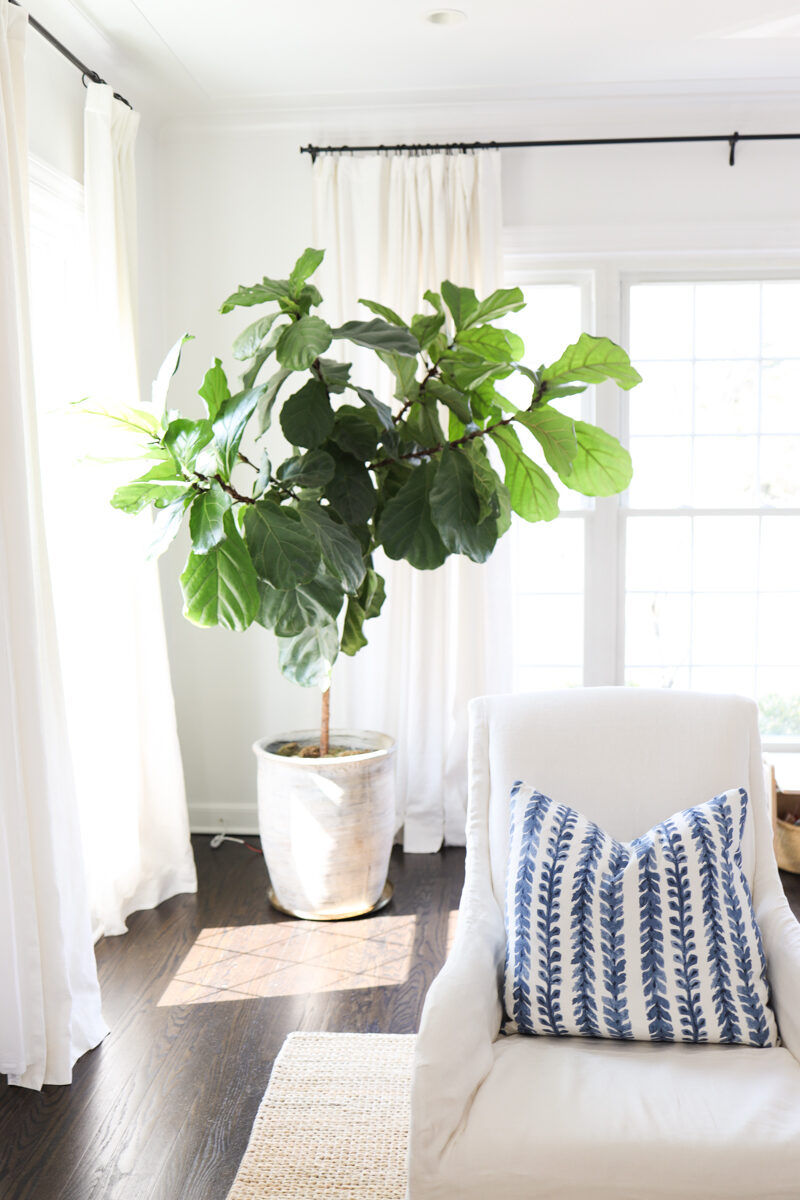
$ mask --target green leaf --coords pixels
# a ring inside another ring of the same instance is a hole
[[[238,393],[224,402],[213,424],[213,433],[221,473],[227,481],[238,460],[238,451],[246,426],[257,406],[264,390],[265,384],[261,386]]]
[[[160,367],[152,387],[151,399],[154,413],[159,420],[165,411],[167,395],[170,383],[180,364],[182,349],[187,342],[194,340],[193,335],[183,334],[170,349]]]
[[[475,485],[472,465],[469,458],[458,449],[448,447],[443,450],[429,497],[432,516],[444,544],[451,553],[464,553],[475,562],[484,562],[490,555],[497,540],[496,522],[490,517],[480,521],[480,504]]]
[[[509,400],[496,389],[493,381],[490,380],[482,384],[471,393],[470,400],[473,415],[482,422],[497,412],[503,413],[508,412],[514,413],[518,412],[518,406]]]
[[[376,618],[380,613],[386,598],[385,581],[379,573],[370,567],[367,572],[358,598],[364,610],[366,619]]]
[[[444,314],[444,310],[441,297],[439,294],[429,289],[424,292],[423,297],[436,311],[437,313]]]
[[[473,470],[473,480],[479,503],[479,522],[489,517],[497,517],[505,507],[510,509],[510,500],[507,488],[489,461],[483,441],[476,438],[461,449],[470,459]]]
[[[169,422],[163,437],[163,443],[178,464],[189,471],[193,468],[198,454],[213,438],[211,422],[205,419],[194,421],[184,418],[179,418]]]
[[[367,644],[367,639],[362,631],[365,620],[378,616],[385,598],[385,590],[384,581],[379,574],[370,568],[357,598],[349,597],[341,640],[341,651],[352,656]]]
[[[642,378],[631,365],[627,353],[610,339],[582,333],[576,343],[569,346],[559,360],[542,370],[539,375],[545,386],[545,395],[551,384],[555,386],[576,380],[586,383],[597,383],[613,378],[622,389],[628,390],[640,382]]]
[[[470,288],[459,287],[446,280],[441,286],[441,294],[452,316],[457,331],[467,327],[477,312],[479,303],[474,290]]]
[[[258,610],[259,598],[256,573],[246,546],[237,529],[232,510],[224,515],[224,540],[205,554],[191,553],[180,580],[184,598],[184,614],[192,623],[205,627],[220,625],[233,630],[242,631],[252,623]]]
[[[541,445],[548,463],[562,479],[566,480],[570,473],[578,448],[574,421],[548,405],[540,405],[531,410],[515,414],[515,420],[529,430]]]
[[[286,678],[302,686],[323,688],[329,685],[333,665],[338,655],[339,645],[338,629],[334,621],[324,624],[310,626],[295,638],[278,638],[279,652],[279,664],[281,671]]]
[[[334,428],[334,415],[325,386],[318,379],[312,378],[305,383],[303,387],[284,402],[280,415],[280,425],[285,436],[291,445],[312,448],[319,447],[328,437]]]
[[[456,350],[447,352],[440,361],[442,372],[458,390],[467,391],[476,389],[488,381],[505,378],[512,374],[513,368],[501,363],[491,363],[471,355],[461,354]]]
[[[524,355],[524,343],[515,333],[484,325],[476,328],[472,328],[459,332],[456,336],[456,344],[482,360],[490,362],[507,363],[519,361]]]
[[[111,500],[112,506],[128,513],[138,513],[149,505],[162,508],[172,504],[190,494],[190,488],[173,461],[159,463],[144,475],[129,484],[121,486],[115,491]]]
[[[313,624],[324,624],[336,619],[341,608],[344,596],[337,580],[323,575],[296,589],[279,590],[262,581],[259,585],[260,605],[256,620],[266,628],[272,629],[278,637],[296,637]]]
[[[152,526],[152,532],[145,556],[148,561],[158,558],[174,540],[180,528],[187,507],[190,502],[191,496],[184,496],[171,504],[156,510]]]
[[[255,354],[249,366],[242,376],[242,383],[245,389],[253,386],[265,362],[270,358],[285,330],[288,326],[284,324],[276,324]],[[285,315],[281,313],[277,315]]]
[[[449,386],[440,379],[430,378],[426,386],[425,394],[433,397],[453,412],[462,425],[467,426],[472,420],[472,415],[468,399],[461,391]]]
[[[250,287],[240,286],[237,291],[227,298],[220,307],[220,313],[229,313],[234,307],[241,306],[248,307],[263,303],[289,298],[293,290],[288,280],[271,280],[265,277],[262,283]]]
[[[317,540],[325,565],[341,581],[345,591],[352,594],[357,592],[364,578],[365,568],[361,546],[349,528],[335,520],[329,512],[314,502],[301,500],[296,510],[304,526]]]
[[[417,445],[421,448],[430,448],[444,443],[445,437],[437,412],[435,402],[423,403],[418,401],[413,404],[409,410],[403,423],[404,428]]]
[[[359,525],[368,521],[374,512],[377,500],[375,490],[369,473],[362,462],[345,453],[335,455],[336,469],[333,479],[327,484],[324,494],[343,521],[350,525]]]
[[[490,436],[498,447],[505,467],[505,484],[508,489],[513,510],[526,520],[533,522],[540,520],[548,521],[555,518],[559,511],[557,490],[545,472],[525,455],[516,432],[507,425],[491,431]]]
[[[519,287],[508,289],[498,289],[484,300],[479,302],[477,308],[469,319],[469,325],[477,325],[481,323],[493,321],[511,311],[517,311],[525,307],[524,295]]]
[[[283,315],[279,309],[260,318],[242,331],[233,342],[232,351],[234,357],[238,360],[246,360],[256,355],[276,320]]]
[[[293,288],[297,290],[317,270],[324,258],[325,251],[311,248],[307,248],[298,259],[290,274],[289,281]]]
[[[258,498],[268,489],[271,479],[271,461],[268,453],[265,449],[262,453],[261,461],[256,479],[253,486],[253,497]]]
[[[321,375],[329,391],[336,394],[344,392],[348,383],[352,363],[342,363],[334,359],[320,358],[318,366]]]
[[[281,368],[271,376],[267,383],[261,386],[261,394],[258,400],[256,422],[259,438],[270,428],[272,410],[279,391],[283,384],[293,373],[291,369]]]
[[[411,331],[418,342],[421,350],[425,351],[437,336],[444,324],[444,313],[436,313],[431,315],[418,314],[412,318]]]
[[[332,332],[330,326],[318,316],[303,316],[285,328],[277,343],[276,356],[280,364],[284,367],[299,371],[308,369],[317,357],[324,353],[331,344]]]
[[[380,303],[361,298],[358,302],[379,317],[383,318],[391,324],[408,330],[408,324],[392,309]]]
[[[412,470],[404,484],[385,505],[378,526],[378,537],[388,557],[398,560],[405,559],[414,567],[425,570],[439,568],[447,557],[448,552],[433,521],[430,505],[430,493],[435,479],[436,465],[428,461]]]
[[[363,626],[366,616],[364,610],[358,601],[353,597],[349,597],[341,637],[341,651],[350,656],[352,656],[369,643],[363,632]]]
[[[577,453],[573,462],[571,472],[560,477],[570,488],[582,494],[594,496],[608,496],[623,491],[630,483],[633,472],[630,455],[614,437],[595,425],[575,421],[575,430],[577,441]]]
[[[349,385],[352,391],[356,393],[365,405],[372,409],[378,416],[382,427],[385,429],[391,429],[393,424],[391,411],[388,406],[377,398],[371,390],[355,385]]]
[[[335,467],[333,458],[323,450],[315,449],[285,461],[277,470],[277,479],[293,488],[313,488],[322,487],[333,478]]]
[[[244,533],[257,576],[279,589],[291,589],[307,582],[315,576],[320,566],[321,556],[318,544],[293,509],[280,506],[268,500],[262,500],[248,506],[244,518]]]
[[[373,421],[364,416],[361,411],[350,406],[342,406],[335,411],[335,423],[331,438],[342,450],[363,461],[373,459],[377,447],[378,431]]]
[[[394,395],[398,399],[404,400],[416,383],[416,374],[418,367],[417,358],[382,351],[378,351],[378,357],[387,366],[394,376],[397,384]]]
[[[201,387],[197,394],[206,402],[209,419],[213,421],[222,406],[230,397],[230,390],[228,386],[228,381],[222,368],[222,359],[214,358],[214,365],[207,370]]]
[[[231,499],[215,481],[208,491],[202,492],[192,501],[190,512],[190,531],[193,553],[200,555],[207,553],[221,542],[225,536],[224,522],[226,513],[231,509]]]
[[[419,343],[407,328],[400,328],[381,319],[377,318],[369,322],[350,321],[332,331],[332,336],[336,339],[345,339],[351,342],[368,348],[405,356],[415,357],[419,352]]]

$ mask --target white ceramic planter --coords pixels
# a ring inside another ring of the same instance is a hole
[[[392,893],[386,875],[395,831],[394,740],[386,734],[356,730],[331,730],[330,744],[363,751],[349,756],[318,759],[280,756],[275,751],[286,742],[318,743],[319,730],[301,730],[258,741],[253,748],[258,760],[258,802],[260,837],[271,884],[270,900],[279,910],[310,919],[340,919],[369,912],[387,902]]]

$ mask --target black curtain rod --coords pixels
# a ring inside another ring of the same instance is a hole
[[[800,133],[742,134],[735,132],[730,135],[696,135],[542,140],[499,141],[470,143],[408,144],[359,146],[316,146],[310,145],[300,148],[300,152],[310,154],[313,163],[320,154],[339,153],[392,152],[456,151],[465,153],[481,149],[533,148],[544,147],[681,143],[724,142],[729,145],[729,165],[735,165],[736,143],[746,141],[789,140],[800,140]]]
[[[29,13],[27,15],[29,25],[38,33],[64,57],[81,72],[84,79],[84,86],[86,77],[97,84],[106,84],[105,80],[100,77],[98,73],[88,67],[48,30]],[[127,99],[115,91],[113,96],[131,109],[134,108]],[[12,4],[21,8],[20,0],[8,0]]]

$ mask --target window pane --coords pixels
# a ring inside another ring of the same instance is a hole
[[[695,439],[693,462],[693,480],[692,503],[697,507],[721,508],[750,506],[755,503],[758,460],[758,439],[754,437],[702,437]]]
[[[692,644],[691,663],[705,666],[729,666],[754,663],[756,655],[756,619],[757,607],[755,594],[721,593],[704,593],[694,595],[692,610]]]
[[[783,505],[793,507],[800,507],[800,437],[771,435],[761,439],[760,458],[760,487],[762,503],[769,505]]]
[[[689,362],[649,362],[637,361],[637,365],[643,380],[630,394],[629,425],[631,435],[648,434],[692,434],[693,364]]]
[[[573,665],[582,663],[583,625],[583,597],[571,595],[540,595],[518,595],[515,606],[515,630],[521,634],[515,641],[518,648],[520,667]]]
[[[633,666],[674,666],[688,663],[690,659],[691,623],[691,596],[655,592],[629,594],[626,603],[626,662]]]
[[[630,290],[636,299],[630,308],[629,352],[633,360],[692,358],[694,353],[694,288],[692,284],[671,283],[638,284]]]
[[[629,592],[648,591],[689,591],[691,587],[692,543],[692,523],[690,518],[631,517],[626,525],[626,585]]]
[[[700,434],[735,434],[756,433],[758,429],[758,362],[697,362],[695,370],[695,433]]]
[[[800,360],[781,360],[763,363],[761,375],[761,431],[766,434],[781,433],[800,433]],[[796,333],[800,350],[800,325]]]
[[[762,736],[785,737],[800,738],[800,666],[786,668],[764,668],[758,671],[757,682],[757,695],[760,712],[760,721]]]
[[[760,354],[760,283],[735,281],[715,283],[697,283],[695,291],[695,353],[697,357],[718,359],[757,358]]]
[[[722,517],[697,517],[693,522],[693,587],[696,592],[755,591],[758,586],[759,519],[755,517]]]
[[[761,518],[760,545],[760,585],[766,591],[800,591],[800,517],[786,516],[784,517],[765,517]]]
[[[635,508],[675,508],[688,505],[691,501],[692,457],[692,439],[688,437],[631,437],[630,448],[633,465],[633,477],[629,490],[630,505]]]
[[[761,353],[766,357],[800,357],[800,281],[793,280],[765,281],[762,286],[762,340]]]

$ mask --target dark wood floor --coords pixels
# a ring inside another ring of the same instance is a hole
[[[385,914],[416,915],[409,952],[407,977],[385,986],[363,986],[310,994],[216,997],[219,1002],[164,1003],[164,995],[205,930],[286,922],[266,905],[264,860],[244,847],[228,842],[213,852],[206,837],[193,838],[200,886],[197,896],[181,896],[130,918],[128,935],[98,942],[97,957],[109,1037],[76,1064],[72,1087],[47,1087],[39,1094],[0,1083],[0,1200],[224,1200],[241,1158],[275,1057],[289,1031],[415,1032],[425,994],[446,956],[449,914],[458,906],[463,878],[463,851],[451,848],[437,855],[404,855],[396,849],[390,874],[395,884],[395,898]],[[370,917],[347,925],[369,928]]]
[[[200,885],[197,897],[177,897],[154,910],[133,915],[128,936],[101,940],[97,954],[106,1017],[112,1032],[103,1044],[76,1064],[73,1085],[35,1093],[0,1083],[0,1200],[224,1200],[242,1155],[275,1057],[291,1030],[414,1032],[427,988],[445,959],[450,915],[458,904],[463,878],[463,851],[451,849],[433,856],[404,856],[396,850],[391,872],[397,890],[390,912],[412,940],[398,981],[368,987],[369,978],[379,972],[373,946],[358,987],[340,987],[330,966],[313,968],[330,991],[302,991],[302,975],[284,961],[259,960],[256,980],[218,947],[241,930],[246,949],[281,954],[263,942],[281,935],[285,919],[266,906],[263,859],[231,842],[211,852],[208,837],[193,838]],[[346,946],[321,960],[353,969],[351,943],[339,936],[330,945]],[[783,876],[795,914],[800,918],[800,876]],[[379,917],[348,925],[351,938],[357,925],[368,937]],[[292,992],[296,994],[248,995],[246,990]],[[275,988],[278,970],[293,985]]]

